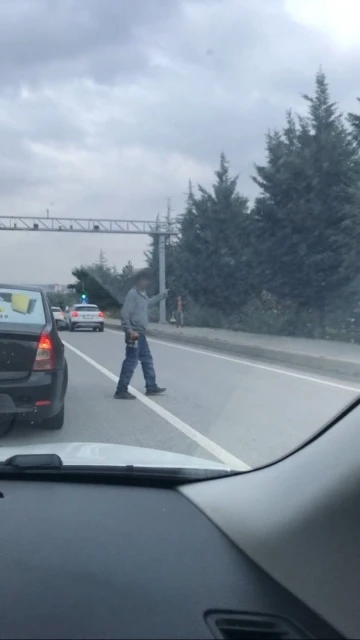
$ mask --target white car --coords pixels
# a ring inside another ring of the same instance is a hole
[[[70,331],[74,331],[78,327],[86,328],[91,328],[95,331],[104,332],[104,315],[97,305],[82,303],[80,304],[76,304],[71,307],[67,313],[66,318],[68,327]]]
[[[52,306],[51,309],[52,312],[55,320],[57,329],[65,329],[67,325],[67,322],[66,322],[64,313],[61,308],[56,306]]]

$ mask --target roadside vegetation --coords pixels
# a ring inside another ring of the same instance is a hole
[[[179,234],[166,239],[167,286],[171,291],[166,305],[169,319],[176,306],[176,296],[182,296],[187,324],[273,334],[360,341],[360,270],[359,266],[360,214],[360,116],[355,113],[343,114],[332,99],[325,74],[321,70],[316,74],[314,95],[304,95],[304,112],[300,115],[289,110],[285,115],[283,129],[267,132],[265,139],[266,159],[263,165],[255,164],[252,178],[259,190],[254,203],[238,191],[238,177],[233,174],[225,154],[221,154],[212,189],[189,183],[185,210],[178,218]],[[124,296],[132,282],[133,266],[130,262],[119,272],[108,264],[102,252],[96,264],[79,266],[73,270],[77,296],[85,288],[91,302],[96,303],[105,311],[117,316]],[[144,258],[154,274],[154,292],[158,287],[158,247],[155,235]],[[164,220],[171,226],[173,218],[169,204]]]

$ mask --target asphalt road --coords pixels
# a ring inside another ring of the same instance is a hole
[[[132,383],[137,393],[136,401],[117,401],[112,398],[124,351],[124,340],[121,332],[108,330],[101,334],[86,330],[60,334],[66,346],[69,369],[69,385],[66,403],[66,421],[62,431],[48,432],[29,426],[16,426],[10,434],[1,440],[1,445],[32,444],[38,442],[77,441],[117,443],[155,448],[220,460],[231,466],[259,466],[287,453],[310,436],[360,392],[360,384],[307,372],[239,358],[191,347],[149,340],[153,353],[159,384],[167,387],[167,393],[155,399],[145,398],[141,367],[136,372]]]

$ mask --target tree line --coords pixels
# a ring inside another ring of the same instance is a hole
[[[355,332],[358,324],[360,272],[358,263],[360,224],[360,115],[353,113],[343,114],[331,97],[327,78],[321,69],[316,75],[314,95],[304,95],[304,114],[295,114],[290,109],[286,114],[283,128],[267,132],[265,141],[266,157],[264,164],[255,166],[252,179],[258,188],[258,194],[253,203],[238,190],[238,177],[231,172],[228,160],[223,152],[211,190],[189,183],[185,209],[179,220],[179,235],[166,237],[167,288],[169,286],[168,315],[175,309],[177,296],[182,296],[186,321],[191,324],[291,335],[338,337]],[[132,265],[126,265],[120,274],[106,264],[91,265],[93,282],[99,282],[99,273],[105,283],[105,272],[111,276],[107,284],[107,297],[111,278],[116,290],[125,290],[132,278]],[[154,291],[158,285],[158,242],[155,234],[144,258],[154,274]],[[94,301],[103,306],[111,304],[100,286],[94,293]],[[81,267],[72,271],[79,285],[89,275],[89,267]],[[165,217],[171,225],[171,211],[169,205]]]

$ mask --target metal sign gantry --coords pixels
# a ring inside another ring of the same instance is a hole
[[[72,217],[4,216],[0,216],[0,230],[15,231],[41,231],[81,233],[106,233],[155,235],[177,235],[178,231],[178,223],[176,220],[170,221],[156,221],[109,219],[80,218]]]
[[[81,218],[73,217],[7,216],[0,216],[0,231],[20,231],[43,232],[72,233],[117,234],[158,235],[159,248],[159,291],[165,290],[166,284],[165,240],[166,236],[178,235],[178,220],[157,221],[109,219]],[[161,323],[166,323],[166,312],[165,299],[160,304],[160,311],[159,318]]]

